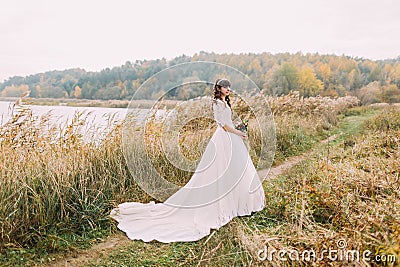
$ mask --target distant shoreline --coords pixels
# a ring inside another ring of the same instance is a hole
[[[139,108],[152,108],[156,101],[154,100],[136,100],[132,101],[128,100],[104,100],[82,99],[53,98],[24,98],[24,103],[34,105],[60,106],[86,107],[93,107],[116,108],[127,108],[129,104],[130,107]],[[164,100],[163,103],[167,108],[173,108],[177,103],[182,102],[177,100]],[[17,101],[20,97],[0,97],[0,101],[4,101],[11,102]]]

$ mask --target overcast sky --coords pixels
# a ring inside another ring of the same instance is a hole
[[[18,75],[23,76],[55,69],[60,70],[77,67],[89,70],[100,70],[107,67],[120,66],[128,60],[165,58],[169,59],[183,54],[190,55],[202,51],[221,53],[302,52],[317,52],[321,54],[330,54],[355,56],[374,59],[397,58],[400,54],[400,0],[322,0],[228,1],[206,0],[198,1],[170,0],[166,1],[102,0],[2,0],[0,7],[0,82],[11,76]]]

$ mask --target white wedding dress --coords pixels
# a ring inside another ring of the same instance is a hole
[[[156,203],[152,201],[148,203],[129,202],[123,203],[111,211],[110,216],[118,222],[118,228],[126,233],[131,240],[142,240],[146,242],[156,240],[165,243],[181,241],[196,241],[210,234],[210,229],[217,229],[226,224],[233,218],[237,216],[249,215],[253,212],[262,210],[265,205],[265,195],[260,179],[250,157],[246,146],[240,136],[226,131],[222,127],[227,124],[234,129],[231,117],[232,111],[225,101],[218,100],[213,103],[214,118],[218,126],[210,140],[193,175],[187,184],[172,195],[163,203]]]

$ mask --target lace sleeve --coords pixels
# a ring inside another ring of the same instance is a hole
[[[217,123],[219,126],[224,127],[226,124],[223,119],[223,110],[226,108],[224,103],[222,101],[218,100],[214,100],[213,103],[213,107],[214,119]]]

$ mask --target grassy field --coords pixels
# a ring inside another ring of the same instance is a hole
[[[276,247],[302,249],[312,247],[318,249],[325,245],[333,244],[339,236],[345,237],[349,246],[388,253],[398,253],[398,237],[399,200],[396,176],[399,131],[397,110],[359,107],[350,108],[356,104],[353,99],[301,98],[294,94],[284,97],[269,99],[277,128],[277,139],[276,164],[290,156],[313,150],[311,157],[287,174],[263,183],[269,203],[264,210],[250,217],[236,218],[229,224],[213,234],[209,239],[196,242],[169,244],[135,242],[101,259],[91,266],[139,266],[144,265],[169,266],[182,261],[188,266],[200,264],[218,266],[260,264],[255,253],[272,237],[277,238],[269,241]],[[134,183],[124,160],[121,145],[121,125],[117,125],[100,147],[84,143],[76,130],[84,123],[76,119],[61,134],[54,129],[44,129],[45,117],[42,124],[32,123],[33,118],[27,113],[0,128],[2,176],[0,183],[1,256],[0,263],[6,266],[30,266],[41,262],[45,262],[90,246],[105,237],[118,231],[108,216],[110,210],[118,203],[129,201],[147,202],[153,200]],[[183,185],[192,174],[173,169],[163,156],[155,153],[153,159],[156,165],[163,167],[161,171],[171,176],[174,181]],[[319,145],[319,141],[332,134],[340,134],[337,140],[327,145]],[[196,145],[199,139],[186,138],[187,146]],[[391,215],[383,210],[390,202],[394,210]],[[192,136],[196,128],[188,127],[185,135]],[[156,134],[159,126],[155,123],[150,126]],[[366,174],[369,164],[376,168]],[[211,122],[207,135],[215,129]],[[250,138],[258,137],[249,131]],[[382,238],[385,242],[376,242]]]

